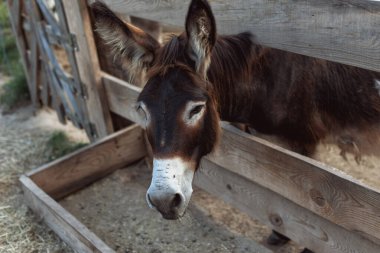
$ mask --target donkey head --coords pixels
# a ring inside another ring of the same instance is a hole
[[[219,134],[219,119],[212,86],[207,80],[207,71],[210,64],[211,52],[216,40],[216,30],[215,21],[209,5],[206,0],[193,0],[190,4],[186,20],[186,31],[178,37],[174,37],[162,47],[151,37],[137,28],[129,24],[125,24],[102,3],[97,2],[92,6],[96,21],[96,28],[102,39],[111,46],[115,55],[125,62],[128,69],[147,70],[147,82],[137,101],[137,109],[143,120],[149,141],[152,147],[154,157],[152,181],[146,195],[149,206],[157,209],[165,219],[177,219],[183,215],[191,197],[193,176],[200,162],[201,157],[211,152],[217,141]]]

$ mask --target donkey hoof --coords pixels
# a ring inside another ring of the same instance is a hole
[[[271,235],[267,238],[267,242],[269,245],[276,246],[281,246],[287,243],[290,239],[287,237],[273,230],[272,231]]]
[[[300,253],[314,253],[314,252],[306,248]]]

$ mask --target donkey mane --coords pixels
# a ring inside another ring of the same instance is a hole
[[[219,102],[224,101],[234,101],[234,99],[239,99],[234,92],[229,93],[223,92],[226,90],[237,90],[242,92],[241,85],[246,85],[251,86],[252,77],[251,70],[252,60],[260,61],[260,58],[256,57],[261,51],[261,46],[252,47],[252,34],[246,32],[235,35],[227,36],[218,36],[214,47],[212,51],[211,62],[205,81],[210,81],[213,85],[209,85],[208,89],[213,89],[216,93],[213,95],[220,96],[229,96],[216,98]],[[194,66],[194,62],[186,56],[186,43],[187,39],[185,33],[178,36],[173,35],[167,43],[156,52],[155,60],[147,73],[148,79],[154,76],[163,76],[167,74],[170,69],[176,68],[194,75],[194,69],[189,66]],[[229,113],[232,113],[234,103],[229,103],[230,107]]]
[[[184,36],[183,34],[179,36],[175,35],[171,36],[170,40],[157,51],[154,61],[151,67],[147,73],[148,79],[154,76],[163,76],[167,74],[170,69],[179,67],[181,69],[187,72],[192,72],[191,68],[185,64],[184,59],[183,50],[185,47],[185,43]]]
[[[241,33],[236,35],[224,36],[217,36],[216,42],[211,53],[211,62],[205,82],[210,94],[222,120],[245,123],[264,133],[275,134],[310,144],[311,148],[296,150],[307,155],[313,152],[314,143],[322,139],[329,133],[338,132],[347,126],[355,126],[359,128],[364,128],[380,122],[380,101],[379,96],[370,85],[375,80],[380,78],[378,73],[336,63],[260,46],[254,42],[253,34],[248,33]],[[148,77],[157,76],[164,76],[170,69],[179,69],[195,77],[194,63],[187,55],[187,35],[184,33],[179,36],[174,36],[161,48],[156,53],[155,59],[148,73]]]
[[[259,54],[261,47],[253,44],[253,37],[251,33],[246,32],[235,35],[225,36],[219,36],[212,52],[210,67],[208,73],[208,78],[213,84],[215,90],[218,96],[218,101],[220,102],[224,109],[221,113],[221,117],[228,121],[228,115],[230,115],[234,112],[235,100],[252,97],[252,73],[251,75],[253,61],[259,61]],[[230,92],[226,92],[227,89]]]
[[[249,77],[249,66],[254,53],[257,54],[260,52],[261,46],[256,46],[254,52],[247,52],[246,49],[252,48],[253,35],[247,31],[236,35],[224,36],[218,36],[216,43],[213,49],[211,61],[214,68],[226,70],[224,77],[228,78],[228,82],[232,83],[236,81],[232,77],[237,74],[241,76]],[[186,65],[191,60],[186,57],[186,34],[184,33],[178,36],[172,35],[166,44],[163,45],[156,53],[155,59],[148,73],[148,77],[158,75],[162,76],[166,74],[168,69],[178,65],[187,70],[195,71]],[[217,75],[214,70],[214,73],[208,73],[208,76],[212,75],[216,79]],[[223,80],[224,83],[227,80]]]

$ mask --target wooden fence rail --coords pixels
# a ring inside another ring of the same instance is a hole
[[[201,167],[195,179],[195,184],[218,196],[274,229],[316,252],[347,253],[357,252],[368,253],[380,252],[380,192],[356,181],[332,168],[241,132],[227,124],[222,123],[223,137],[217,150],[202,160]],[[84,127],[92,140],[113,133],[111,112],[139,124],[140,119],[134,108],[136,100],[141,89],[100,70],[87,6],[95,0],[64,1],[56,0],[58,20],[50,13],[43,0],[8,0],[14,30],[23,59],[33,103],[53,106],[62,121],[69,117],[78,127]],[[219,33],[227,34],[250,30],[255,35],[257,42],[271,47],[352,65],[380,72],[380,1],[340,0],[300,0],[296,1],[236,0],[210,0],[216,18]],[[55,198],[60,198],[110,172],[129,159],[136,160],[147,154],[142,139],[142,130],[135,126],[114,137],[122,143],[114,143],[114,138],[108,138],[87,149],[41,169],[29,174],[21,180],[32,189],[40,187]],[[178,0],[103,0],[115,11],[124,15],[130,14],[182,27],[189,3]],[[71,74],[64,71],[57,60],[53,45],[64,47],[72,69]],[[132,143],[135,148],[128,159],[122,155],[122,149]],[[91,163],[86,166],[87,158],[92,161],[95,155],[100,157],[94,160],[106,163],[96,164],[96,171],[91,167]],[[38,196],[45,196],[39,193],[29,197],[38,201]]]
[[[44,0],[8,0],[8,4],[14,33],[17,39],[18,47],[22,57],[32,101],[35,107],[46,106],[51,107],[56,110],[59,120],[64,124],[68,118],[77,128],[84,128],[91,141],[106,136],[113,131],[108,109],[106,108],[107,103],[101,99],[103,95],[100,85],[93,87],[96,83],[95,78],[100,69],[96,61],[96,53],[88,51],[91,46],[95,47],[94,41],[87,41],[87,38],[92,38],[91,26],[85,1],[75,1],[74,4],[82,4],[85,8],[71,6],[66,9],[78,10],[78,13],[65,12],[63,7],[68,1],[55,0],[56,11],[55,15],[49,8]],[[65,70],[56,52],[66,56],[70,70]],[[84,28],[76,24],[87,24],[90,34],[79,34]],[[83,17],[87,17],[87,22],[83,21]],[[67,19],[67,15],[72,15]],[[76,32],[75,36],[72,32]]]
[[[340,0],[306,0],[292,1],[280,0],[276,1],[258,0],[211,0],[210,2],[217,21],[217,29],[220,34],[228,34],[246,31],[253,32],[258,43],[284,50],[356,66],[380,72],[380,2],[376,1]],[[146,0],[104,0],[116,13],[133,15],[181,27],[184,26],[188,3],[181,0],[160,0],[156,1]]]

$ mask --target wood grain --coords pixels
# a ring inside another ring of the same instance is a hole
[[[98,138],[106,136],[113,132],[112,121],[107,105],[101,80],[99,62],[97,56],[90,19],[85,0],[81,0],[77,1],[62,1],[64,7],[68,25],[71,33],[75,34],[78,46],[78,51],[75,52],[76,60],[82,85],[86,86],[87,92],[87,108],[89,120],[95,125],[97,131],[96,136],[89,136],[94,140]]]
[[[20,180],[24,193],[26,203],[35,213],[39,215],[55,233],[69,245],[78,252],[88,253],[92,252],[113,253],[114,251],[110,248],[93,233],[90,231],[75,218],[44,192],[29,178],[21,175]]]
[[[70,74],[65,72],[61,67],[57,68],[54,68],[54,71],[61,70],[59,77],[61,83],[66,83],[65,87],[70,87],[67,91],[68,97],[71,100],[70,103],[75,106],[75,112],[71,113],[71,116],[75,116],[76,119],[72,118],[71,119],[76,127],[85,129],[88,136],[91,140],[95,139],[92,132],[93,131],[89,123],[89,115],[87,105],[87,101],[83,98],[85,93],[84,91],[85,87],[82,83],[75,54],[75,47],[72,41],[70,41],[71,37],[71,33],[69,29],[62,1],[55,0],[55,4],[56,12],[59,22],[55,23],[56,18],[52,16],[48,19],[53,19],[49,26],[50,30],[45,28],[49,27],[45,27],[44,31],[51,31],[50,35],[54,34],[56,36],[51,36],[47,35],[50,44],[53,43],[49,40],[54,37],[65,50],[68,62],[70,65]],[[47,18],[51,14],[49,10],[45,10],[45,15]],[[43,3],[40,4],[41,10],[47,8]]]
[[[139,126],[133,125],[98,142],[94,143],[67,156],[61,158],[53,162],[43,166],[27,174],[41,189],[55,199],[61,198],[101,178],[117,169],[142,159],[146,154],[143,131]]]
[[[134,110],[139,93],[141,92],[141,88],[128,83],[122,80],[102,72],[102,78],[105,88],[109,105],[109,109],[113,112],[128,119],[132,121],[141,123],[140,120],[141,120],[138,114],[135,109]],[[130,108],[126,111],[125,108]]]
[[[47,80],[46,73],[44,67],[41,66],[40,77],[41,96],[41,99],[43,106],[50,107],[51,105],[51,93],[48,81]]]
[[[380,246],[368,240],[364,239],[357,233],[352,233],[333,223],[328,221],[323,218],[264,187],[261,186],[224,168],[219,166],[207,159],[203,159],[194,179],[194,184],[199,187],[220,198],[235,207],[246,213],[269,227],[286,235],[299,244],[307,247],[315,252],[343,253],[375,253],[380,252]]]
[[[59,95],[56,90],[55,87],[53,79],[52,74],[48,65],[49,64],[43,64],[44,70],[46,76],[47,82],[49,85],[49,89],[51,93],[51,97],[52,101],[51,104],[52,108],[56,111],[58,119],[62,124],[66,124],[66,118],[65,109],[64,109],[60,98]],[[45,58],[44,62],[46,62],[45,54],[42,53],[42,57]]]
[[[31,70],[31,62],[29,59],[27,51],[29,50],[28,42],[24,33],[23,26],[24,1],[20,0],[7,0],[8,7],[10,20],[13,34],[16,39],[16,43],[20,56],[23,68],[27,82],[29,91],[34,104],[36,101],[34,97],[35,93],[34,87],[32,83]]]
[[[37,35],[37,23],[41,21],[41,16],[39,12],[35,2],[28,0],[26,3],[28,17],[30,21],[28,22],[34,25],[30,25],[30,38],[29,43],[31,52],[30,69],[31,72],[30,77],[31,95],[32,103],[36,108],[41,106],[42,99],[41,98],[42,96],[40,92],[40,79],[42,70],[40,58],[41,55],[39,45],[38,46],[39,41]]]
[[[380,2],[376,1],[334,0],[303,0],[293,1],[281,0],[277,1],[257,0],[211,0],[210,2],[217,21],[217,27],[220,34],[231,34],[244,31],[251,31],[255,36],[258,43],[271,47],[360,67],[380,72]],[[176,0],[160,0],[156,1],[146,0],[104,0],[115,12],[132,15],[162,22],[168,24],[183,27],[188,6],[190,1]]]
[[[39,54],[39,50],[36,37],[32,36],[31,35],[31,40],[29,41],[31,53],[30,61],[31,65],[29,70],[30,80],[30,95],[33,105],[37,108],[41,106],[39,98],[40,97],[39,82],[39,73],[41,69],[40,67]]]
[[[209,159],[219,165],[279,194],[284,197],[326,219],[370,240],[374,237],[380,239],[380,192],[362,184],[352,178],[333,168],[327,166],[312,159],[299,155],[236,129],[229,125],[223,125],[223,132],[221,142],[214,154],[210,155]]]
[[[223,124],[223,132],[220,145],[212,155],[208,156],[209,160],[222,167],[246,178],[286,198],[331,222],[343,227],[347,230],[377,242],[380,238],[380,192],[362,184],[335,169],[311,159],[279,147],[266,141],[244,133],[231,126]],[[138,96],[138,91],[119,80],[115,82],[108,78],[108,85],[106,85],[111,110],[118,108],[116,113],[138,123],[139,118],[133,113],[134,109],[130,107],[130,101]]]

